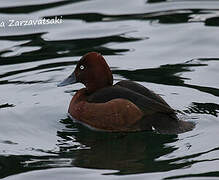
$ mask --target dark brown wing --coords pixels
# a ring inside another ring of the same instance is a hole
[[[112,86],[114,87],[109,87],[101,89],[90,95],[87,100],[88,102],[101,103],[111,101],[109,100],[120,98],[128,100],[135,104],[135,105],[141,109],[145,116],[153,114],[158,112],[161,113],[168,114],[170,115],[175,114],[175,111],[167,105],[154,100],[139,93],[123,87],[119,86]]]
[[[147,97],[161,103],[167,105],[169,107],[170,107],[164,100],[164,99],[157,94],[145,87],[139,84],[132,81],[127,80],[123,80],[119,82],[114,85],[114,86],[118,86],[126,88],[143,95],[146,97]]]

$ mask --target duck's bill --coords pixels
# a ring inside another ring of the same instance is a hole
[[[77,83],[77,81],[74,73],[72,73],[72,74],[60,83],[56,86],[60,87],[72,84]]]

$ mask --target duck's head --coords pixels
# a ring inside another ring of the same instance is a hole
[[[110,69],[103,56],[100,54],[96,52],[89,52],[80,59],[73,73],[67,78],[59,84],[58,85],[59,87],[64,86],[71,84],[78,83],[78,82],[84,84],[88,93],[91,93],[97,90],[105,87],[110,86],[113,84],[113,78],[112,73]]]

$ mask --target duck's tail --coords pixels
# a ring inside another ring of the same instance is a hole
[[[153,129],[154,129],[158,132],[162,134],[178,134],[193,130],[195,126],[195,123],[190,121],[187,121],[179,120],[177,116],[175,115],[171,116],[171,117],[167,115],[161,114],[160,115],[156,117],[158,118],[152,123]],[[174,120],[173,118],[174,116]]]

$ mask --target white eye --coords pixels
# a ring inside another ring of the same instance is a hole
[[[82,71],[85,67],[82,65],[80,65],[80,68]]]

